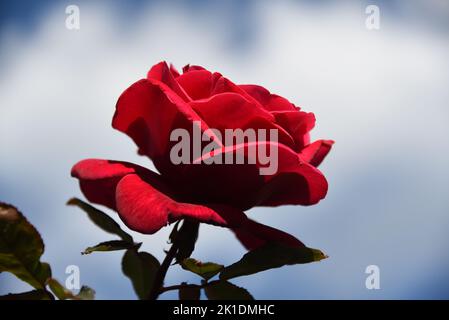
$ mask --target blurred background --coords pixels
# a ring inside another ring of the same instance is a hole
[[[321,167],[330,184],[327,198],[314,207],[292,206],[249,210],[248,214],[254,219],[289,232],[311,247],[321,249],[331,257],[318,263],[290,266],[232,280],[235,284],[245,287],[258,299],[449,299],[449,125],[449,2],[445,0],[387,1],[93,1],[19,1],[0,3],[0,199],[18,207],[40,231],[47,246],[43,260],[52,263],[54,276],[64,282],[67,265],[78,265],[81,272],[81,283],[95,288],[98,299],[136,299],[130,283],[121,273],[120,261],[123,252],[80,254],[85,247],[114,238],[95,227],[79,209],[65,206],[65,201],[74,196],[82,197],[76,180],[70,177],[71,166],[81,159],[94,157],[129,161],[152,167],[150,161],[136,154],[136,147],[128,137],[112,129],[110,125],[117,98],[130,84],[143,77],[153,64],[165,59],[179,68],[188,63],[201,65],[212,71],[218,71],[235,82],[260,84],[317,115],[317,124],[312,137],[336,140],[334,148]],[[202,225],[194,257],[200,260],[229,264],[238,260],[245,251],[228,230]],[[152,236],[133,235],[144,243],[143,248],[162,260],[170,227]],[[9,274],[1,273],[0,294],[25,291],[30,288]],[[166,279],[167,285],[188,281],[198,284],[199,278],[174,266]],[[377,265],[380,269],[380,290],[368,290],[365,286],[367,265]],[[380,29],[370,30],[365,26],[367,5],[376,5],[380,10]],[[78,5],[80,12],[80,30],[66,29],[67,5]],[[163,299],[177,298],[176,292],[162,294]]]

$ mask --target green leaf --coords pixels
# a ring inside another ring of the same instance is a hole
[[[51,278],[47,280],[47,284],[55,296],[60,300],[71,299],[73,298],[73,293],[60,284],[56,279],[52,278]]]
[[[12,273],[20,279],[28,283],[36,289],[44,289],[46,280],[51,276],[51,267],[46,263],[40,262],[40,258],[44,251],[44,243],[39,233],[15,207],[4,203],[0,203],[0,272],[6,271]]]
[[[139,299],[147,299],[151,291],[156,274],[160,266],[159,261],[152,255],[146,252],[138,252],[134,249],[128,249],[124,255],[122,261],[122,272],[131,280],[134,289]]]
[[[129,249],[135,247],[136,247],[136,249],[140,247],[141,243],[135,244],[130,243],[126,241],[120,240],[114,240],[110,241],[102,242],[94,246],[86,248],[82,253],[83,254],[89,254],[93,252],[104,251],[113,251]]]
[[[230,279],[240,276],[249,275],[270,269],[277,268],[287,265],[302,264],[321,260],[327,258],[325,254],[319,250],[305,247],[291,247],[275,243],[269,243],[265,245],[247,253],[237,262],[224,268],[220,275],[220,279]]]
[[[251,294],[245,289],[237,286],[227,281],[223,280],[218,280],[212,282],[205,287],[205,291],[206,295],[209,300],[254,300]]]
[[[67,205],[72,205],[77,206],[86,212],[91,221],[100,228],[105,231],[112,234],[118,235],[121,239],[130,243],[133,243],[133,238],[127,233],[120,228],[119,224],[105,213],[99,210],[87,203],[77,198],[71,198],[67,203]]]
[[[217,274],[222,270],[224,266],[222,265],[210,262],[203,263],[195,259],[191,258],[187,258],[182,261],[181,265],[183,269],[188,270],[202,277],[206,280],[210,279],[211,278]]]
[[[189,258],[194,250],[195,244],[197,240],[199,231],[199,222],[185,219],[182,225],[177,234],[173,235],[172,243],[176,239],[178,246],[178,250],[175,257],[177,263],[181,263],[184,259]]]
[[[87,286],[82,286],[78,294],[74,294],[69,290],[67,289],[62,285],[55,279],[51,278],[47,280],[47,282],[48,286],[58,299],[63,300],[68,300],[66,299],[75,300],[93,300],[95,297],[95,291]]]
[[[33,290],[27,292],[15,294],[9,294],[2,296],[0,296],[0,301],[3,300],[51,300],[55,299],[51,296],[52,295],[44,290]]]
[[[201,290],[199,286],[192,286],[186,285],[188,284],[184,282],[180,284],[184,286],[179,289],[179,300],[199,300],[200,298],[200,294]]]

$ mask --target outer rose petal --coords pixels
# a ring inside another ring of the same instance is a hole
[[[256,222],[247,218],[245,214],[241,211],[228,206],[205,206],[193,204],[176,202],[175,200],[160,192],[136,174],[131,174],[123,178],[118,184],[116,193],[117,209],[121,218],[130,229],[143,233],[152,234],[156,232],[168,224],[181,219],[186,218],[210,224],[231,228],[242,243],[248,249],[253,249],[268,242],[277,242],[292,246],[304,246],[301,242],[293,236],[281,231]]]
[[[192,123],[195,121],[201,121],[201,131],[204,132],[208,129],[206,125],[191,107],[169,89],[164,89],[160,86],[153,83],[146,79],[142,79],[129,87],[120,97],[117,103],[116,110],[112,123],[113,128],[125,133],[132,138],[139,148],[139,154],[144,154],[151,158],[159,170],[164,166],[166,159],[170,149],[170,135],[174,128],[183,128],[190,132],[192,131]]]
[[[89,201],[107,206],[112,209],[116,209],[115,202],[115,189],[118,182],[125,176],[129,174],[138,173],[148,178],[146,179],[158,179],[158,175],[152,171],[131,163],[108,160],[96,159],[85,159],[74,165],[71,171],[71,175],[79,180],[81,189],[83,193]]]
[[[170,89],[181,98],[185,101],[189,101],[192,99],[188,95],[178,83],[175,79],[179,74],[173,66],[169,67],[165,61],[163,61],[153,66],[149,71],[147,75],[147,79],[151,82],[155,84],[160,86],[164,90]]]
[[[278,206],[290,204],[293,205],[312,205],[317,203],[326,196],[328,188],[328,183],[324,176],[319,170],[304,162],[302,162],[300,166],[294,171],[277,175],[266,184],[260,192],[262,195],[269,194],[264,201],[259,204],[261,206]]]
[[[319,166],[331,149],[331,148],[335,141],[329,140],[318,140],[311,144],[310,144],[302,150],[300,154],[301,158],[308,162],[315,167]]]
[[[169,221],[185,218],[192,218],[199,221],[224,226],[238,227],[246,217],[240,210],[234,209],[219,205],[215,205],[213,209],[199,205],[176,202],[173,198],[176,191],[170,190],[159,175],[149,170],[134,164],[116,161],[96,159],[88,159],[78,162],[72,169],[72,176],[79,179],[83,193],[89,201],[107,206],[112,209],[117,210],[119,214],[131,229],[146,233],[153,233],[158,230]],[[133,220],[132,213],[142,209],[146,210],[137,213],[137,220]]]
[[[180,76],[180,75],[179,71],[175,68],[173,64],[170,64],[170,71],[174,78],[176,78]]]
[[[298,109],[286,99],[275,94],[271,94],[268,90],[261,86],[255,85],[238,85],[242,89],[255,99],[265,108],[270,111],[294,111]]]
[[[309,135],[308,135],[315,125],[315,117],[313,113],[309,113],[297,110],[293,111],[276,111],[271,113],[276,117],[276,122],[282,127],[287,130],[293,138],[295,142],[295,150],[298,152],[308,143]]]
[[[288,246],[297,247],[304,247],[303,243],[293,236],[287,233],[277,229],[261,224],[250,219],[248,219],[238,228],[234,228],[232,229],[236,236],[247,250],[253,250],[269,242],[277,242]]]
[[[266,206],[275,206],[289,204],[311,205],[317,203],[326,196],[328,188],[328,184],[324,175],[317,169],[306,162],[299,156],[290,149],[280,144],[278,148],[279,158],[279,166],[277,174],[272,177],[267,177],[267,183],[260,192],[260,198],[267,198],[259,205]]]
[[[152,234],[168,224],[183,218],[190,218],[202,222],[226,227],[233,226],[239,226],[247,217],[239,210],[223,206],[216,206],[215,210],[205,206],[187,203],[177,202],[167,195],[159,191],[141,177],[135,174],[125,176],[118,184],[116,191],[116,198],[117,210],[121,218],[129,228],[142,233]]]
[[[302,246],[301,242],[291,235],[248,219],[242,211],[225,205],[210,205],[206,206],[179,202],[174,199],[174,191],[168,189],[158,174],[137,165],[125,162],[95,159],[86,159],[76,164],[72,169],[72,175],[80,180],[81,188],[87,199],[94,203],[105,205],[112,209],[117,210],[121,218],[130,229],[144,233],[154,233],[167,224],[180,219],[185,218],[220,226],[231,228],[238,238],[246,248],[253,249],[268,242],[277,242],[294,246]]]
[[[282,144],[277,144],[273,142],[259,142],[251,144],[246,143],[223,148],[208,154],[197,160],[198,164],[188,165],[179,165],[183,174],[178,178],[179,183],[188,186],[188,190],[197,201],[204,203],[226,203],[232,206],[245,210],[255,206],[273,206],[291,204],[312,205],[324,198],[327,192],[328,184],[323,174],[304,160],[294,151]],[[260,148],[264,146],[268,150],[272,145],[278,149],[277,170],[273,175],[260,175],[260,169],[267,166],[262,165],[257,158],[250,157],[256,164],[249,164],[250,146]],[[234,157],[238,154],[242,154],[245,158],[245,164],[235,164],[231,165],[221,164],[205,164],[204,161],[210,161],[216,158],[224,160],[228,153]]]

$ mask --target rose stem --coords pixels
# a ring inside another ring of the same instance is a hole
[[[177,242],[178,239],[175,238],[166,256],[158,270],[154,280],[152,289],[149,295],[147,300],[156,300],[161,292],[161,288],[163,287],[163,283],[168,270],[178,250],[179,246]],[[174,228],[178,227],[175,224]]]

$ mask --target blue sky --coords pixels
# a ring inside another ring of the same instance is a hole
[[[149,67],[163,59],[180,67],[188,63],[199,64],[223,74],[238,83],[258,83],[315,113],[318,121],[312,137],[335,139],[335,147],[321,168],[328,178],[330,186],[327,198],[314,207],[259,208],[247,212],[254,219],[292,233],[308,245],[325,251],[331,258],[319,263],[288,267],[234,280],[236,284],[246,287],[256,298],[305,299],[368,299],[449,298],[448,250],[449,202],[447,195],[449,151],[448,103],[449,63],[448,25],[449,7],[445,1],[399,1],[332,1],[226,2],[184,1],[145,3],[141,1],[17,1],[1,4],[0,29],[0,148],[0,199],[18,206],[40,230],[46,243],[45,261],[49,261],[57,278],[65,280],[65,266],[73,264],[80,266],[82,282],[95,288],[99,298],[135,299],[129,282],[120,272],[121,253],[103,253],[81,256],[80,252],[86,247],[112,237],[96,229],[79,210],[65,206],[67,199],[81,195],[76,182],[69,175],[71,166],[81,159],[94,157],[129,161],[152,167],[148,160],[136,155],[136,148],[130,139],[110,127],[116,99],[127,86],[144,76]],[[202,225],[199,242],[193,256],[198,259],[228,264],[238,259],[245,251],[227,230]],[[162,259],[169,227],[154,236],[134,235],[145,244],[143,248]],[[381,29],[374,31],[366,30],[364,6],[375,3],[381,8]],[[77,32],[65,29],[65,6],[78,3],[81,14],[81,28]],[[365,267],[372,264],[379,265],[381,273],[381,290],[365,289]],[[12,276],[0,274],[0,293],[17,292],[28,288]],[[175,267],[169,274],[166,283],[199,282],[198,278]],[[165,294],[161,298],[174,298],[175,294]]]

